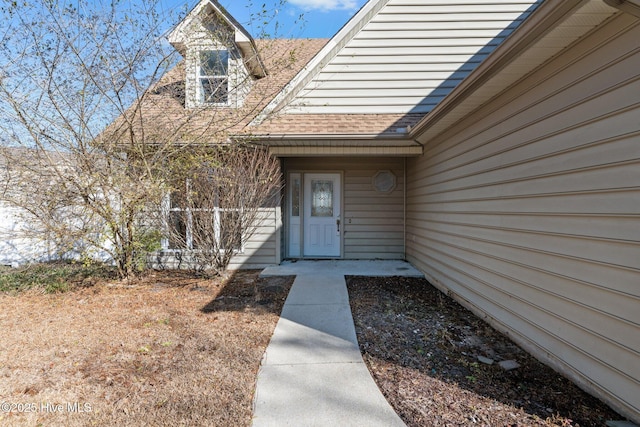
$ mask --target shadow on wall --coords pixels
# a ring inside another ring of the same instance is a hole
[[[531,6],[480,49],[446,79],[441,82],[437,87],[433,89],[414,107],[404,116],[398,120],[383,132],[386,133],[395,133],[402,129],[406,129],[418,123],[420,119],[430,112],[460,84],[465,79],[517,28],[521,25],[524,20],[540,5],[539,1]]]

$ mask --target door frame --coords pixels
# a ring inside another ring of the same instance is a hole
[[[340,170],[296,170],[287,171],[286,181],[285,226],[285,242],[286,254],[288,258],[301,259],[339,259],[343,258],[344,250],[344,220],[344,202],[345,198],[344,189],[344,173]],[[332,174],[339,175],[339,191],[340,215],[341,219],[339,239],[339,255],[333,256],[314,256],[305,255],[304,251],[305,233],[305,180],[307,176],[314,174]],[[293,219],[292,214],[292,199],[293,181],[297,176],[299,179],[299,217]],[[296,231],[299,239],[298,242],[293,241]],[[297,230],[292,229],[296,226]]]

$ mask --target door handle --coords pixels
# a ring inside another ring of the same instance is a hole
[[[340,220],[338,217],[336,220],[337,230],[337,234],[341,233],[340,232]]]

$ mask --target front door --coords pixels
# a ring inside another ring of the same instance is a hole
[[[339,257],[341,253],[341,225],[340,221],[341,209],[341,185],[339,173],[306,173],[304,177],[303,201],[304,213],[303,223],[304,233],[303,240],[304,246],[303,256],[310,257],[316,256],[323,257]]]

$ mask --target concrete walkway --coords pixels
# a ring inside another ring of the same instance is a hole
[[[369,426],[404,426],[375,384],[360,354],[346,288],[345,275],[384,276],[423,276],[420,272],[406,262],[398,261],[298,261],[264,269],[262,276],[295,275],[295,280],[284,306],[272,338],[266,350],[258,376],[254,404],[253,426]]]

